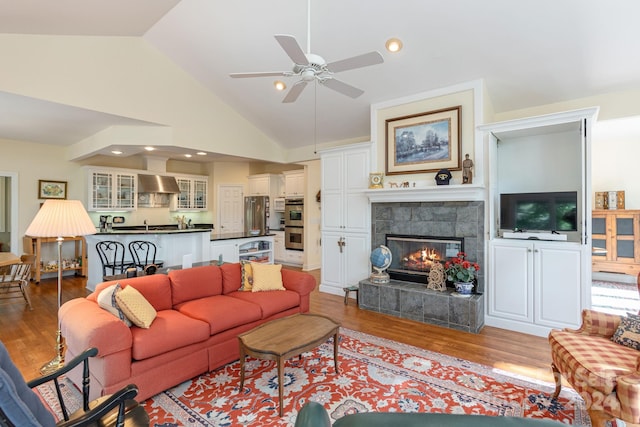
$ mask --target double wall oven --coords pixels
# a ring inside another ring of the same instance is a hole
[[[286,199],[285,204],[284,222],[285,224],[285,248],[295,250],[304,250],[304,218],[303,214],[304,208],[304,203],[303,199]]]

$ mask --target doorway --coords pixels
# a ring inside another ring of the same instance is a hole
[[[0,252],[12,252],[16,254],[20,253],[18,245],[18,177],[17,173],[0,171]]]

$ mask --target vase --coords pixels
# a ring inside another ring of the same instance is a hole
[[[463,295],[468,295],[472,293],[472,290],[474,286],[474,282],[455,282],[454,284],[457,293]]]

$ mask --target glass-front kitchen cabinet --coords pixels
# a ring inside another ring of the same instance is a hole
[[[177,196],[175,205],[173,210],[207,210],[208,192],[208,181],[206,177],[199,178],[191,177],[176,177],[176,180],[180,189],[180,192]]]
[[[89,178],[88,211],[120,210],[124,211],[136,209],[137,174],[133,173],[127,173],[105,169],[91,169],[88,173]]]

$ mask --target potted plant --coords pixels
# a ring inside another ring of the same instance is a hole
[[[476,276],[476,272],[479,271],[480,267],[477,263],[473,263],[465,259],[467,254],[463,252],[458,252],[455,258],[445,262],[445,273],[448,281],[453,282],[457,292],[464,295],[470,294],[474,284],[474,280]]]

